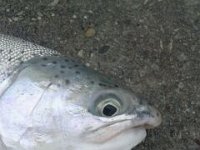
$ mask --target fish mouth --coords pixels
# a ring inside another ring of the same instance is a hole
[[[109,141],[119,136],[127,131],[131,131],[130,132],[138,129],[142,129],[145,130],[145,128],[142,124],[137,126],[133,126],[131,120],[124,120],[122,121],[106,125],[100,127],[95,129],[96,130],[92,130],[88,133],[85,136],[87,140],[88,141],[93,143],[97,143],[101,144]]]
[[[145,131],[145,137],[146,135],[146,129],[150,129],[159,126],[161,123],[161,117],[160,113],[153,108],[151,108],[150,111],[151,111],[151,115],[148,114],[150,113],[146,113],[142,115],[141,116],[142,111],[138,112],[134,115],[129,115],[125,114],[120,116],[116,116],[116,120],[110,123],[105,124],[93,130],[89,131],[86,136],[86,139],[92,142],[98,143],[102,143],[107,142],[112,139],[116,138],[124,133],[128,133],[130,130],[130,133],[133,133],[138,130],[143,130],[143,134]],[[120,118],[127,118],[125,119],[121,119],[120,121]]]

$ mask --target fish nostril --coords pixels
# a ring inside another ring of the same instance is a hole
[[[138,117],[141,118],[150,117],[154,118],[155,117],[150,111],[146,110],[142,111],[140,111],[136,112]]]
[[[155,111],[155,109],[150,106],[146,105],[136,105],[130,109],[128,114],[136,114],[138,118],[142,119],[145,118],[155,118],[159,112]]]

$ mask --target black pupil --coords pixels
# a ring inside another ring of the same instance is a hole
[[[105,106],[103,110],[103,114],[106,116],[111,116],[115,114],[117,110],[117,108],[112,105],[109,104]]]

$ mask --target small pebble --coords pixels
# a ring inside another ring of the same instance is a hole
[[[47,6],[52,6],[52,7],[56,6],[59,2],[59,0],[54,0]]]
[[[85,16],[82,18],[87,19],[88,19],[88,16]]]
[[[178,60],[182,62],[183,61],[187,60],[187,56],[183,53],[182,53],[178,56]]]
[[[20,16],[25,12],[21,11],[17,13],[17,16]]]
[[[39,20],[43,19],[39,16],[36,18]]]
[[[37,15],[41,17],[44,15],[40,12],[37,12]]]
[[[71,17],[74,19],[78,18],[77,17],[75,14]]]
[[[91,14],[94,12],[91,10],[87,11]]]
[[[84,52],[85,51],[81,50],[78,52],[78,56],[82,58],[83,58],[84,54]]]
[[[36,21],[36,18],[31,18],[32,21]]]
[[[13,19],[12,17],[13,21],[18,21],[20,19],[17,17],[13,17]]]
[[[7,19],[9,20],[7,21],[12,22],[12,19],[10,18]]]
[[[91,53],[90,56],[90,58],[94,58],[95,54],[94,56],[94,53]]]
[[[91,28],[86,29],[85,34],[85,36],[89,38],[94,36],[96,33],[95,29],[90,27]]]
[[[181,81],[178,85],[179,90],[180,89],[183,89],[184,87],[184,85]]]

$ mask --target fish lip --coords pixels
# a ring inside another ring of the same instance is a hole
[[[132,117],[134,118],[124,119],[119,121],[115,121],[99,127],[94,129],[92,129],[88,132],[87,132],[85,136],[87,140],[88,139],[90,140],[88,141],[99,143],[105,143],[105,142],[110,140],[114,137],[118,136],[124,132],[124,131],[131,130],[136,129],[134,130],[140,129],[144,129],[144,130],[156,127],[156,126],[160,125],[161,121],[161,118],[158,118],[158,119],[154,121],[150,120],[139,120],[142,118],[137,118]],[[109,131],[109,135],[107,134]],[[158,121],[157,123],[155,122]],[[150,119],[152,119],[151,117]]]
[[[95,129],[90,130],[90,133],[94,132],[98,130],[106,128],[112,126],[116,124],[120,124],[126,122],[130,122],[131,125],[130,126],[126,126],[124,130],[128,129],[137,128],[142,128],[149,129],[154,128],[160,125],[162,121],[161,117],[158,122],[159,123],[157,123],[154,125],[149,123],[149,124],[145,122],[137,125],[131,123],[132,121],[132,119],[126,119],[118,121],[113,122],[99,127]],[[137,121],[136,119],[135,121]]]
[[[131,129],[131,127],[128,127],[126,126],[122,128],[118,130],[114,130],[117,132],[112,133],[113,129],[117,129],[118,125],[119,127],[120,128],[121,123],[128,122],[130,123],[132,121],[128,120],[120,120],[122,121],[118,121],[106,124],[107,125],[103,125],[94,129],[89,130],[89,132],[86,132],[84,136],[86,140],[87,141],[100,144],[105,143],[112,139],[112,138],[117,136],[125,131],[129,129]],[[106,134],[109,133],[109,135]]]
[[[129,119],[125,119],[123,120],[117,121],[104,125],[101,126],[97,128],[90,130],[90,133],[94,132],[98,130],[103,129],[107,127],[114,126],[112,125],[118,124],[122,122],[131,121]]]

